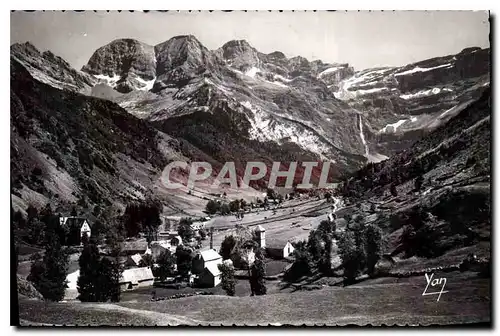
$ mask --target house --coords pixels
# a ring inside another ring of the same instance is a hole
[[[142,255],[138,253],[127,257],[127,259],[125,263],[125,266],[132,267],[138,267],[142,259]]]
[[[81,236],[86,235],[89,239],[91,235],[91,228],[86,218],[82,217],[71,216],[69,217],[59,217],[60,226],[67,227],[70,235],[74,235],[71,240],[75,242],[81,242]]]
[[[150,267],[143,267],[139,268],[133,268],[124,270],[122,273],[119,284],[120,284],[120,290],[123,291],[139,288],[153,286],[154,281],[154,277],[152,271]]]
[[[145,254],[146,251],[148,247],[148,243],[145,240],[141,241],[136,241],[130,240],[121,243],[121,254],[126,256],[130,255],[139,254]]]
[[[198,276],[196,280],[196,284],[198,287],[202,287],[207,288],[215,287],[220,284],[221,280],[221,273],[218,267],[218,264],[213,263],[209,263]]]
[[[168,241],[171,245],[176,247],[183,244],[183,239],[179,236],[177,231],[164,231],[158,233],[158,240],[161,241]]]
[[[150,253],[153,258],[153,260],[157,260],[160,255],[165,251],[169,251],[174,254],[177,247],[177,246],[172,245],[170,242],[166,241],[155,241],[150,243]]]
[[[191,229],[196,230],[204,229],[205,227],[205,222],[197,221],[195,222],[194,222],[190,225]]]
[[[294,249],[293,245],[288,241],[284,243],[276,243],[266,247],[266,251],[269,257],[276,259],[281,259],[289,257],[293,252],[295,248]]]
[[[201,252],[197,254],[193,260],[192,267],[192,274],[201,274],[207,266],[212,265],[216,266],[222,262],[222,256],[213,249],[209,249]]]

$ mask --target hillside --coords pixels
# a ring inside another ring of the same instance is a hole
[[[448,122],[417,142],[410,148],[381,163],[368,165],[354,174],[343,185],[340,191],[353,206],[343,210],[343,214],[364,215],[367,219],[383,228],[387,235],[388,245],[386,252],[394,256],[417,256],[431,258],[436,257],[447,251],[465,246],[471,246],[491,240],[491,158],[490,154],[491,134],[491,91],[487,89],[479,99],[461,111]]]
[[[158,177],[167,161],[169,137],[163,135],[145,122],[134,117],[116,104],[109,101],[90,97],[67,91],[60,90],[34,80],[27,70],[15,60],[11,58],[11,177],[13,185],[14,202],[28,202],[38,206],[43,206],[50,200],[56,205],[61,205],[78,202],[89,207],[93,204],[110,205],[115,202],[124,202],[151,191],[153,180]]]

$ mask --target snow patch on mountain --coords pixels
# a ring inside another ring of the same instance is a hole
[[[407,119],[403,119],[391,124],[388,124],[382,128],[379,132],[380,133],[394,133],[398,130],[396,129],[408,120]]]
[[[423,68],[416,66],[415,68],[402,72],[394,74],[394,76],[400,76],[414,73],[419,72],[425,72],[433,70],[440,68],[450,68],[454,66],[450,63],[446,63],[448,64],[444,64],[429,68]]]
[[[359,84],[364,82],[368,83],[360,86],[365,87],[372,83],[374,84],[377,83],[376,78],[392,69],[379,69],[365,72],[361,72],[357,73],[353,76],[346,79],[340,83],[338,91],[333,93],[336,98],[340,100],[348,100],[358,98],[356,97],[388,90],[390,89],[386,87],[373,88],[369,89],[356,88],[352,88]]]
[[[151,90],[153,87],[156,80],[156,77],[155,77],[151,80],[147,81],[138,76],[136,78],[140,83],[144,85],[145,86],[141,86],[143,87],[138,88],[138,90],[147,91]]]
[[[330,68],[329,68],[325,70],[318,74],[317,78],[320,78],[329,73],[332,72],[336,71],[343,68],[344,67],[332,67]]]
[[[244,73],[246,74],[244,75],[254,78],[258,72],[262,72],[261,71],[260,69],[255,67],[252,67]]]
[[[293,79],[289,79],[282,76],[278,74],[274,74],[274,78],[277,79],[278,79],[285,82],[291,82],[292,80]]]
[[[96,74],[92,75],[97,79],[112,87],[115,87],[117,82],[120,80],[121,76],[117,75],[115,75],[112,77],[105,75],[101,74],[95,75]]]
[[[442,92],[442,91],[446,91],[450,92],[453,90],[446,88],[440,89],[442,88],[435,87],[435,88],[423,90],[414,93],[402,95],[400,95],[400,98],[407,100],[416,98],[420,98],[424,97],[438,94]]]

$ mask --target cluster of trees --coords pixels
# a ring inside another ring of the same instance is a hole
[[[311,275],[316,269],[326,276],[331,275],[331,259],[332,241],[336,236],[336,228],[335,223],[324,219],[320,224],[316,230],[312,230],[310,233],[307,241],[301,241],[296,243],[294,253],[295,259],[294,263],[285,274],[285,279],[288,281],[293,281],[301,277]]]
[[[357,276],[366,271],[369,275],[373,275],[375,271],[375,266],[382,254],[382,232],[379,227],[371,224],[365,225],[362,217],[358,216],[354,221],[350,223],[343,234],[341,234],[338,241],[339,253],[342,263],[344,282],[347,284],[353,283]]]
[[[214,214],[219,213],[222,215],[226,215],[230,214],[231,210],[230,205],[227,203],[221,203],[220,201],[210,200],[209,200],[207,204],[205,209],[208,214]]]
[[[153,240],[158,228],[161,224],[160,214],[163,212],[163,206],[161,202],[152,198],[148,198],[145,202],[132,203],[127,205],[123,218],[123,222],[127,237],[137,237],[140,232],[146,232],[148,241],[149,242]]]
[[[250,239],[240,236],[230,235],[225,237],[221,244],[220,253],[224,260],[231,260],[231,263],[224,263],[218,266],[221,272],[221,279],[222,287],[229,296],[234,296],[235,292],[236,279],[234,277],[234,267],[245,268],[249,270],[249,280],[251,291],[251,295],[265,295],[267,291],[264,278],[266,274],[263,251],[259,248],[257,243],[251,237]]]
[[[111,248],[112,252],[110,257],[100,255],[96,242],[91,238],[89,242],[84,242],[84,247],[79,259],[79,265],[80,273],[77,282],[77,287],[79,294],[78,299],[83,302],[105,302],[109,301],[116,302],[120,301],[120,288],[119,283],[122,271],[118,257],[120,253],[119,245],[117,244]]]
[[[237,199],[232,201],[228,203],[214,200],[209,200],[206,205],[205,211],[209,214],[214,214],[219,213],[222,215],[227,215],[231,213],[239,212],[241,210],[245,210],[249,206],[253,208],[256,206],[260,207],[264,207],[268,205],[270,199],[275,200],[279,203],[282,203],[284,199],[282,195],[275,192],[273,189],[267,188],[266,195],[263,200],[257,198],[255,204],[252,202],[249,204],[243,199]]]
[[[47,222],[44,232],[44,246],[45,252],[42,258],[39,254],[35,254],[32,258],[32,263],[30,273],[27,280],[33,283],[34,287],[38,290],[45,299],[51,301],[61,301],[64,297],[65,293],[69,254],[67,249],[62,245],[58,235],[54,230],[54,226]],[[44,219],[52,222],[58,218],[54,216],[54,218],[45,217]]]

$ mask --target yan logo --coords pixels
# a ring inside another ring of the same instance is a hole
[[[427,283],[427,284],[422,295],[422,296],[431,295],[438,295],[437,301],[439,301],[441,294],[446,293],[449,291],[444,291],[447,279],[445,278],[433,279],[434,274],[433,272],[430,276],[430,278],[426,272],[425,276]],[[431,290],[433,288],[439,288],[440,285],[441,287],[440,291],[434,291],[428,292],[429,286],[431,286]]]

